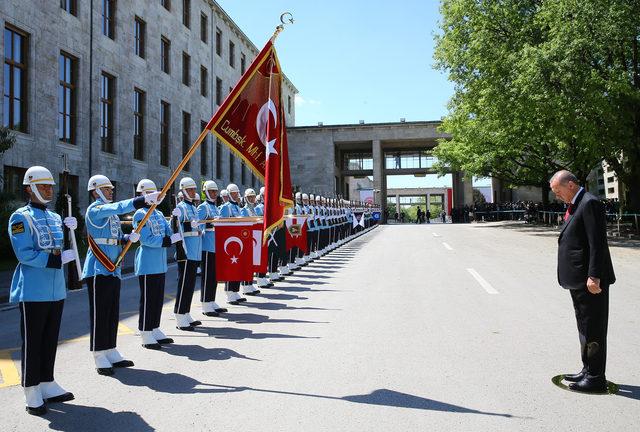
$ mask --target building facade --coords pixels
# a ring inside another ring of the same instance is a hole
[[[15,131],[18,143],[3,155],[3,190],[19,193],[24,172],[31,165],[45,165],[56,175],[63,171],[65,158],[71,175],[71,187],[77,190],[81,207],[88,205],[89,197],[84,191],[89,177],[100,172],[115,181],[117,198],[131,197],[138,179],[149,178],[163,185],[209,119],[260,51],[216,2],[211,0],[64,0],[55,1],[23,0],[3,0],[0,4],[1,45],[4,56],[4,66],[0,73],[4,96],[0,111],[3,125]],[[232,181],[242,187],[260,187],[259,182],[249,169],[211,134],[182,173],[197,179],[215,179],[221,187]],[[282,82],[287,125],[295,126],[295,87],[286,77]]]

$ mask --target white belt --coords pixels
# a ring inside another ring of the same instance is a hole
[[[119,245],[120,241],[119,239],[109,238],[97,238],[93,239],[96,244],[101,245]]]
[[[195,237],[200,235],[200,232],[198,231],[188,231],[190,232],[185,232],[183,233],[183,237]]]
[[[207,228],[206,227],[205,232],[215,232],[215,228]]]

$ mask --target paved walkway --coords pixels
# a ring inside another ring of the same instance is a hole
[[[488,224],[480,225],[409,225],[380,227],[309,266],[243,306],[232,307],[226,317],[204,318],[194,300],[194,313],[205,325],[192,334],[175,330],[168,297],[162,327],[176,340],[176,344],[159,352],[143,350],[136,335],[138,290],[136,279],[124,281],[119,349],[136,363],[135,369],[118,370],[113,377],[97,376],[87,346],[87,292],[72,292],[66,304],[57,367],[57,380],[77,396],[73,403],[53,405],[44,419],[26,415],[20,386],[0,388],[2,430],[183,431],[225,430],[232,431],[571,431],[636,430],[640,409],[640,346],[638,308],[640,301],[640,250],[615,246],[612,251],[619,282],[612,288],[608,377],[622,386],[619,395],[587,396],[560,390],[550,382],[553,375],[579,370],[578,339],[569,295],[555,283],[556,232]],[[17,310],[0,312],[0,357],[2,378],[12,380],[19,339]],[[168,273],[169,297],[175,290],[175,268]]]

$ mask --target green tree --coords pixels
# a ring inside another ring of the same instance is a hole
[[[455,85],[455,93],[449,104],[450,111],[444,120],[442,128],[453,136],[452,140],[443,142],[435,149],[443,171],[446,165],[476,175],[492,175],[511,185],[530,185],[543,187],[543,197],[547,196],[549,176],[558,169],[570,169],[584,182],[591,170],[605,159],[615,170],[619,177],[629,187],[628,204],[640,209],[640,80],[637,42],[640,35],[640,0],[595,0],[588,2],[571,0],[442,0],[441,34],[436,36],[436,66],[447,72]]]

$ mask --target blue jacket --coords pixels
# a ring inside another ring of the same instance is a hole
[[[256,211],[255,205],[253,208],[250,208],[247,203],[245,206],[240,209],[240,215],[244,217],[258,216],[262,216]]]
[[[10,303],[33,301],[57,301],[66,298],[66,288],[60,253],[63,247],[63,231],[61,217],[44,206],[32,203],[18,209],[11,215],[9,221],[8,234],[14,251],[19,262],[13,275],[10,293]]]
[[[161,211],[155,209],[154,212],[140,231],[140,245],[137,249],[135,254],[134,269],[136,275],[159,274],[167,273],[167,248],[171,246],[171,241],[170,237],[173,233],[169,223],[165,218]],[[133,217],[133,228],[135,229],[148,212],[148,208],[145,207],[136,211]]]
[[[236,217],[241,217],[240,209],[239,205],[233,201],[229,200],[229,201],[225,203],[219,208],[220,216],[225,218]]]
[[[220,216],[218,208],[215,204],[207,200],[197,207],[198,220],[206,220],[216,218]],[[215,236],[214,225],[211,223],[206,223],[204,235],[202,241],[202,249],[203,251],[215,253]]]
[[[184,246],[176,246],[186,248],[186,256],[189,261],[201,261],[202,255],[202,234],[204,230],[203,226],[199,226],[197,229],[193,229],[190,221],[199,220],[198,210],[194,203],[184,200],[178,204],[177,208],[181,211],[181,215],[178,219],[182,226],[182,232],[184,236]]]
[[[85,219],[86,220],[87,234],[93,238],[97,245],[108,257],[114,264],[122,249],[121,242],[126,239],[121,229],[121,224],[117,215],[127,214],[145,205],[144,197],[139,197],[135,198],[107,204],[100,199],[98,199],[87,207]],[[96,275],[111,275],[121,278],[121,270],[118,266],[114,272],[109,272],[99,261],[89,248],[85,261],[82,276],[83,278],[92,277]],[[110,244],[98,244],[105,242],[106,241]]]
[[[264,204],[262,203],[260,203],[255,206],[256,213],[260,216],[263,216],[264,214]]]

